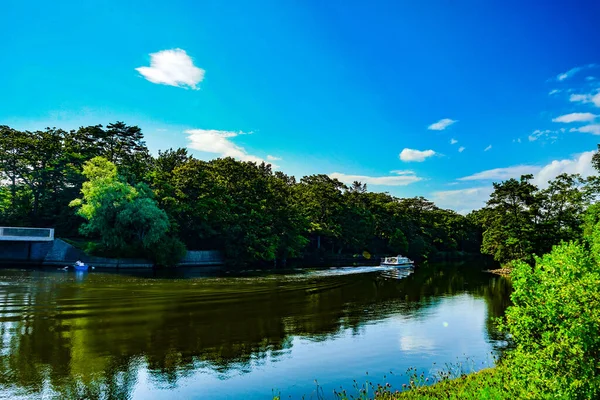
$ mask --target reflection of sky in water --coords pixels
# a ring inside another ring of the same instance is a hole
[[[251,373],[233,372],[226,378],[206,369],[196,372],[189,377],[181,379],[175,388],[168,390],[157,390],[145,370],[140,372],[138,385],[132,395],[133,399],[165,399],[177,396],[184,398],[195,396],[214,399],[247,398],[268,399],[272,389],[279,389],[284,397],[301,398],[302,393],[308,395],[315,390],[315,378],[328,395],[341,384],[351,390],[354,378],[360,382],[369,376],[370,380],[381,381],[384,375],[388,376],[387,380],[401,385],[406,380],[402,377],[390,378],[390,370],[396,375],[404,373],[411,366],[427,373],[446,363],[453,363],[464,360],[466,356],[478,360],[478,369],[491,364],[491,345],[485,340],[486,306],[484,299],[462,294],[437,300],[410,317],[398,314],[363,326],[357,335],[349,328],[329,340],[317,342],[302,338],[294,337],[291,349],[282,353],[275,361],[271,356],[260,362],[252,361]]]
[[[260,273],[235,277],[213,276],[209,278],[165,279],[118,274],[4,270],[0,272],[0,294],[5,300],[0,306],[1,354],[0,397],[17,398],[95,398],[93,390],[120,390],[116,398],[153,399],[189,398],[224,399],[270,399],[275,389],[286,398],[311,398],[317,379],[327,395],[341,386],[352,390],[354,378],[361,384],[365,379],[399,386],[407,380],[402,374],[410,367],[429,372],[467,357],[489,366],[493,341],[487,314],[502,315],[507,285],[476,269],[434,268],[403,271],[387,267],[352,267],[267,275]]]

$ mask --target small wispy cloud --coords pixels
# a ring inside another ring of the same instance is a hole
[[[407,162],[422,162],[426,159],[436,154],[436,152],[430,149],[421,151],[413,149],[406,148],[401,151],[399,155],[400,160]]]
[[[462,146],[458,148],[458,152],[462,153],[465,149],[465,148],[466,147]]]
[[[542,167],[527,165],[519,165],[515,166],[502,168],[498,168],[487,170],[457,179],[460,181],[476,181],[497,180],[501,181],[507,179],[519,177],[524,174],[536,174]]]
[[[587,69],[593,68],[597,66],[598,65],[591,63],[593,64],[588,64],[583,66],[575,67],[571,69],[566,72],[557,75],[556,79],[559,81],[563,81],[570,78],[581,71]]]
[[[568,131],[570,132],[574,132],[589,133],[595,135],[600,135],[600,124],[590,124],[577,128],[572,128]]]
[[[198,129],[185,130],[185,132],[188,136],[188,148],[203,152],[215,154],[219,157],[231,157],[243,161],[249,161],[259,163],[266,162],[261,158],[250,154],[242,147],[232,142],[232,139],[240,135],[246,134],[246,132],[238,132]]]
[[[457,140],[453,138],[450,140],[450,144],[453,145],[459,142],[457,141],[459,140]]]
[[[389,172],[398,175],[411,175],[416,173],[412,170],[393,170]]]
[[[560,133],[564,133],[566,131],[565,128],[559,128],[561,129],[553,130],[548,129],[544,130],[535,130],[533,133],[528,136],[528,140],[531,142],[535,141],[543,137],[550,137],[553,139],[557,139],[557,135]]]
[[[516,138],[518,139],[513,139],[512,142],[515,143],[521,143],[521,138]]]
[[[270,155],[267,155],[267,160],[272,161],[278,161],[283,160],[281,159],[283,158]]]
[[[446,118],[442,119],[437,122],[430,125],[428,127],[429,130],[436,130],[438,131],[446,129],[446,128],[455,123],[459,121]]]
[[[592,81],[596,80],[596,77],[592,76],[588,76],[584,79],[586,79],[586,81]]]
[[[486,152],[492,149],[492,145],[491,144],[487,146],[484,150],[484,152]]]
[[[166,85],[185,88],[198,89],[197,85],[204,79],[205,71],[195,66],[191,57],[189,57],[185,51],[181,49],[173,49],[169,50],[164,50],[150,54],[150,67],[139,67],[135,69],[147,80],[153,83]]]
[[[389,176],[377,176],[353,175],[336,172],[329,175],[331,179],[337,179],[342,182],[347,184],[351,184],[356,181],[370,185],[393,186],[405,186],[422,180],[423,178],[416,176],[413,171],[399,171],[404,173],[402,174],[397,174]],[[391,172],[395,174],[395,171]]]
[[[555,89],[551,90],[548,94],[551,96],[555,94],[557,94],[561,92],[561,90],[559,89]]]
[[[560,116],[551,120],[554,122],[568,123],[579,122],[589,122],[594,120],[598,116],[588,112],[586,113],[572,113]]]

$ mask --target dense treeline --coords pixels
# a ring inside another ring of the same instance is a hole
[[[536,254],[541,255],[549,252],[555,244],[582,239],[585,212],[595,201],[600,191],[599,177],[593,176],[585,178],[577,174],[562,174],[548,182],[547,188],[541,189],[532,183],[533,175],[523,175],[519,180],[512,179],[499,183],[494,183],[494,191],[484,208],[474,212],[474,219],[482,226],[483,232],[482,252],[493,256],[498,261],[502,263],[519,260],[532,263]],[[597,152],[591,160],[597,169],[600,160]]]
[[[146,147],[140,128],[119,122],[105,126],[91,126],[69,131],[53,128],[35,132],[19,131],[6,126],[0,127],[0,170],[2,176],[0,190],[0,224],[14,226],[55,227],[60,237],[75,237],[84,233],[112,252],[147,255],[144,249],[154,248],[167,237],[179,238],[188,249],[218,249],[223,251],[227,259],[235,262],[280,264],[291,258],[318,259],[325,255],[352,254],[406,254],[417,259],[424,259],[436,253],[458,251],[479,252],[481,231],[472,219],[440,208],[423,198],[397,198],[385,193],[369,193],[365,185],[358,182],[348,186],[325,175],[305,176],[300,181],[279,171],[273,172],[270,165],[241,162],[228,158],[206,162],[193,158],[185,149],[167,150],[153,157]],[[145,234],[153,219],[162,223],[161,233],[149,242]],[[143,202],[148,209],[133,214]],[[134,222],[146,220],[146,228]],[[104,168],[104,172],[89,172],[94,169]],[[98,196],[116,200],[104,202]],[[115,165],[117,175],[110,172]]]
[[[231,263],[280,265],[293,258],[314,262],[339,255],[368,254],[380,255],[402,253],[420,261],[439,254],[486,253],[503,263],[513,260],[531,261],[533,253],[542,254],[561,241],[580,237],[583,212],[598,194],[597,178],[583,179],[576,175],[560,175],[543,191],[532,185],[530,176],[494,184],[495,190],[486,207],[466,216],[439,208],[423,197],[398,198],[385,193],[371,193],[360,181],[348,186],[326,175],[312,175],[299,179],[271,169],[271,165],[237,161],[231,158],[202,161],[192,157],[185,149],[167,150],[153,157],[147,149],[140,127],[118,123],[92,126],[69,131],[53,128],[32,132],[0,126],[0,226],[56,227],[56,236],[73,238],[86,234],[95,246],[89,250],[113,255],[150,257],[160,264],[167,264],[185,249],[219,249]]]

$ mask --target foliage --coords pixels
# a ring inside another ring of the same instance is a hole
[[[492,255],[494,259],[504,264],[513,261],[519,260],[532,263],[534,254],[544,254],[561,241],[567,241],[581,238],[584,212],[599,191],[593,178],[584,179],[576,174],[562,174],[548,182],[548,188],[541,190],[531,183],[533,175],[523,175],[520,180],[510,179],[501,183],[494,183],[494,190],[485,208],[477,212],[477,218],[483,226],[482,252]]]
[[[172,238],[168,238],[169,221],[165,212],[158,207],[149,188],[143,184],[139,184],[135,187],[125,183],[117,173],[117,168],[115,164],[102,157],[95,157],[84,164],[83,175],[89,180],[84,182],[81,191],[82,197],[72,201],[70,205],[77,208],[77,213],[87,221],[81,227],[81,233],[90,236],[98,235],[105,250],[114,252],[118,254],[128,254],[136,250],[142,255],[149,255],[162,264],[177,261],[177,257],[169,261],[168,256],[181,257],[181,245],[174,243]]]
[[[510,383],[510,379],[506,370],[502,367],[496,367],[498,368],[486,369],[473,374],[463,375],[455,379],[441,381],[431,386],[414,387],[401,392],[393,390],[389,388],[382,387],[374,397],[376,400],[411,399],[427,400],[431,399],[466,400],[503,400],[509,398],[518,398],[517,393]]]
[[[510,398],[521,398],[522,392],[513,385],[509,371],[503,366],[493,367],[469,374],[462,373],[456,377],[445,372],[439,377],[426,378],[423,374],[418,374],[413,368],[409,369],[409,383],[404,385],[400,388],[395,388],[388,383],[382,384],[375,384],[368,382],[362,385],[355,384],[353,389],[342,389],[334,392],[334,397],[339,400],[400,400],[404,399],[409,400],[413,399],[426,400],[440,399],[455,400],[502,400]],[[317,385],[317,399],[323,399],[327,398]],[[279,394],[273,396],[273,400],[281,400],[286,397]]]
[[[537,259],[534,268],[525,263],[516,263],[512,274],[514,291],[512,296],[513,306],[507,310],[506,325],[511,334],[516,346],[506,361],[516,382],[528,393],[536,393],[529,398],[554,398],[587,399],[596,398],[600,393],[600,295],[598,289],[600,285],[600,224],[596,223],[587,238],[588,246],[576,242],[564,243],[555,247],[552,252]],[[596,214],[596,206],[589,213]],[[589,215],[586,219],[595,218]]]

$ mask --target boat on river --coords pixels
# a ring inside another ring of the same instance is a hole
[[[76,271],[88,271],[89,267],[90,266],[80,261],[76,261],[74,265],[73,266]]]
[[[408,257],[404,257],[404,256],[399,255],[395,257],[386,257],[381,259],[381,261],[380,265],[383,266],[390,266],[404,268],[410,268],[414,267],[414,261],[410,260]]]

